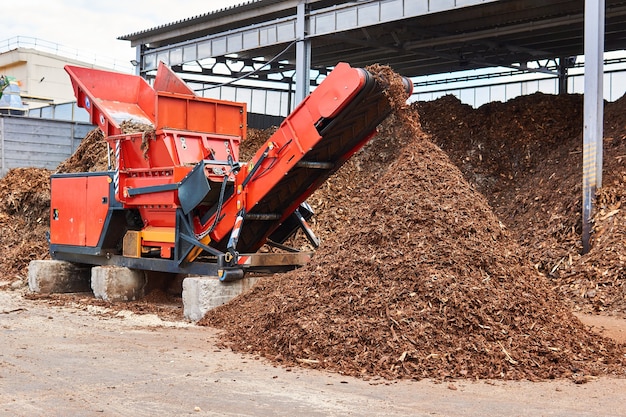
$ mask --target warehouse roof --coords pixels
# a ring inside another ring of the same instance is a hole
[[[584,2],[579,0],[440,0],[435,2],[426,0],[370,0],[344,1],[310,0],[308,4],[308,21],[307,38],[311,40],[312,49],[311,66],[315,68],[333,67],[338,61],[347,61],[356,67],[376,63],[388,64],[403,75],[414,76],[485,67],[504,66],[523,68],[528,62],[583,54]],[[239,5],[208,13],[120,37],[141,48],[145,59],[142,70],[148,72],[159,59],[173,66],[206,58],[235,57],[240,60],[251,59],[263,60],[276,55],[296,40],[296,10],[299,0],[253,0]],[[606,0],[605,51],[618,50],[626,47],[626,1]],[[295,54],[292,49],[283,56],[288,61],[293,61]],[[286,67],[282,66],[275,71],[284,71]]]

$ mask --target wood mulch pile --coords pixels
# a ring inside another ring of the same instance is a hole
[[[46,238],[49,226],[50,189],[49,180],[50,170],[34,168],[17,168],[9,171],[0,181],[0,249],[2,256],[0,256],[0,281],[8,285],[14,282],[25,282],[28,264],[32,260],[48,258],[48,244]]]
[[[626,171],[623,160],[626,156],[626,97],[605,105],[603,187],[597,198],[591,252],[581,257],[582,139],[582,117],[583,97],[578,95],[554,96],[539,93],[514,99],[506,103],[489,103],[475,110],[451,96],[414,105],[420,112],[425,129],[432,134],[433,141],[445,150],[467,179],[485,195],[496,213],[522,247],[530,263],[540,272],[549,278],[550,282],[575,310],[587,312],[601,311],[626,316],[626,296],[624,264],[626,220],[620,206],[625,193]]]
[[[108,145],[104,138],[102,131],[98,127],[89,132],[71,157],[67,159],[57,167],[56,172],[61,173],[94,172],[108,170]]]
[[[265,129],[247,129],[247,137],[241,142],[240,149],[239,160],[242,162],[247,162],[252,159],[252,158],[261,147],[277,129],[277,127],[272,127]]]
[[[626,95],[620,99],[605,106],[603,175],[602,188],[598,194],[593,224],[592,247],[589,253],[572,262],[563,272],[562,278],[558,282],[564,296],[574,301],[577,310],[606,312],[626,317],[626,213],[622,203],[626,203]]]
[[[409,378],[473,378],[536,379],[570,377],[579,381],[590,375],[606,373],[624,374],[624,350],[614,343],[589,333],[553,291],[552,284],[529,262],[513,236],[493,212],[484,196],[477,191],[479,185],[468,182],[448,156],[419,129],[417,112],[410,118],[396,114],[383,124],[380,135],[309,199],[318,212],[316,227],[324,242],[311,263],[296,271],[262,280],[252,291],[207,314],[201,323],[225,329],[224,343],[236,350],[259,354],[279,363],[320,368],[360,377]],[[511,182],[516,166],[504,165],[512,173],[504,178]],[[522,157],[518,170],[529,168]],[[522,146],[523,152],[533,151]]]

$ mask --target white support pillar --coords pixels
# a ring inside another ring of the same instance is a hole
[[[585,0],[584,35],[585,70],[584,75],[584,118],[583,141],[583,184],[582,233],[583,253],[587,253],[590,249],[591,219],[596,190],[602,186],[603,130],[603,69],[605,10],[605,0]]]
[[[311,41],[307,38],[309,22],[307,0],[301,0],[297,6],[296,35],[297,39],[296,50],[296,78],[295,105],[296,106],[307,97],[310,91],[310,77],[311,55]]]
[[[136,46],[135,50],[135,54],[136,56],[134,62],[132,60],[131,62],[134,67],[135,76],[136,75],[141,76],[142,62],[142,45],[140,44]]]

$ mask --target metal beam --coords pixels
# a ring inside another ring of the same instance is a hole
[[[457,43],[461,44],[484,39],[488,39],[502,37],[513,34],[529,32],[537,32],[543,29],[554,28],[574,24],[578,24],[586,20],[583,14],[575,14],[549,19],[543,19],[538,22],[525,23],[516,25],[507,25],[507,26],[456,34],[449,36],[405,42],[403,46],[406,49],[426,48],[439,46],[443,46]],[[616,17],[626,15],[626,7],[620,6],[612,9],[607,15],[607,17]]]
[[[311,41],[307,37],[309,29],[309,20],[306,0],[301,0],[297,7],[296,36],[297,36],[296,51],[296,65],[295,104],[296,106],[308,96],[310,91],[310,78],[311,56]]]
[[[585,56],[584,91],[583,161],[583,182],[582,235],[583,253],[587,253],[590,249],[591,219],[596,190],[602,186],[603,103],[603,64],[604,44],[605,0],[585,0],[584,48]]]
[[[558,64],[557,68],[559,83],[558,94],[563,95],[568,93],[568,76],[569,68],[574,67],[576,57],[560,57],[558,60]]]
[[[262,23],[172,44],[144,51],[141,67],[142,73],[155,69],[160,60],[170,66],[203,59],[254,50],[287,43],[298,40],[297,31],[297,9],[296,14]],[[339,32],[367,27],[435,13],[443,12],[498,1],[498,0],[361,0],[312,11],[309,14],[309,23],[307,39]]]

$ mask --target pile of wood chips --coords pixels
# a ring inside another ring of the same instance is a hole
[[[311,263],[296,271],[264,279],[254,290],[207,314],[201,323],[225,329],[224,342],[235,350],[260,354],[278,363],[328,369],[339,373],[370,378],[473,378],[536,379],[568,377],[578,380],[587,376],[606,373],[624,374],[624,350],[612,342],[588,333],[553,290],[551,282],[534,267],[490,207],[485,197],[477,191],[479,185],[468,182],[449,157],[420,130],[416,112],[410,122],[396,114],[383,123],[380,134],[310,198],[317,212],[316,230],[324,242]]]
[[[506,103],[489,103],[475,110],[449,95],[436,101],[416,104],[425,128],[440,147],[445,150],[467,179],[485,195],[496,213],[522,247],[529,261],[571,305],[575,310],[587,312],[601,311],[626,317],[626,298],[624,262],[626,221],[620,204],[625,195],[626,170],[623,165],[626,154],[626,97],[605,106],[603,188],[598,194],[591,251],[583,257],[581,240],[582,220],[581,208],[582,192],[582,118],[583,98],[579,95],[554,96],[537,93],[529,96],[521,96]]]
[[[239,160],[243,162],[249,162],[255,154],[277,129],[277,127],[271,127],[266,129],[248,129],[247,136],[240,146]]]
[[[46,237],[49,227],[50,188],[49,181],[50,171],[45,169],[29,168],[17,168],[9,171],[0,181],[0,254],[0,271],[0,279],[6,287],[16,281],[25,282],[28,264],[32,260],[48,258],[48,245]]]
[[[108,169],[109,161],[108,153],[110,148],[105,140],[102,132],[99,128],[95,128],[87,134],[72,156],[60,164],[57,168],[56,173],[66,173],[89,172],[104,171]]]

